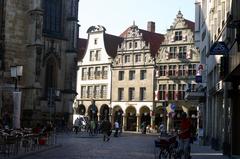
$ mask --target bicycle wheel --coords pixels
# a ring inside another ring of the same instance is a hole
[[[170,157],[169,152],[166,150],[161,150],[159,154],[159,159],[168,159],[166,158]]]

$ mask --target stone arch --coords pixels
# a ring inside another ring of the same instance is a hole
[[[150,110],[151,109],[146,106],[142,106],[140,109],[139,113],[140,117],[140,123],[141,125],[144,121],[146,124],[147,125],[151,125],[151,123]]]
[[[86,111],[86,109],[85,105],[81,104],[79,105],[78,106],[76,112],[76,114],[85,115]]]
[[[126,119],[126,130],[132,131],[136,131],[137,123],[137,114],[136,114],[137,112],[135,107],[133,106],[128,106],[126,109],[125,113]]]
[[[118,121],[121,127],[123,124],[123,113],[124,113],[122,109],[118,104],[117,106],[115,106],[113,107],[112,118],[113,122]]]
[[[98,109],[96,105],[94,104],[92,104],[88,106],[88,116],[90,120],[91,122],[91,120],[98,121],[98,115],[97,117],[98,111]]]
[[[100,108],[100,121],[105,119],[108,120],[109,120],[109,111],[110,113],[109,106],[107,104],[103,104]]]
[[[162,106],[157,106],[155,110],[155,125],[159,126],[161,124],[159,123],[167,124],[163,122],[167,121],[166,120],[166,112],[164,107]]]

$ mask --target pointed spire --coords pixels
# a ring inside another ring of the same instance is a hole
[[[135,20],[133,20],[133,26],[135,26]]]

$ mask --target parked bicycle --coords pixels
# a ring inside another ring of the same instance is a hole
[[[184,152],[181,147],[181,142],[182,142],[180,138],[179,139],[179,134],[175,135],[174,135],[165,134],[160,136],[159,137],[156,141],[155,139],[155,146],[159,148],[158,158],[161,159],[172,159],[170,158],[177,159],[186,159],[186,156],[188,156],[189,158],[190,159],[190,149],[189,150]]]

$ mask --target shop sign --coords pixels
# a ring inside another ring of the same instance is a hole
[[[215,42],[210,49],[210,55],[226,55],[229,51],[229,50],[226,44],[224,43],[226,42]]]

